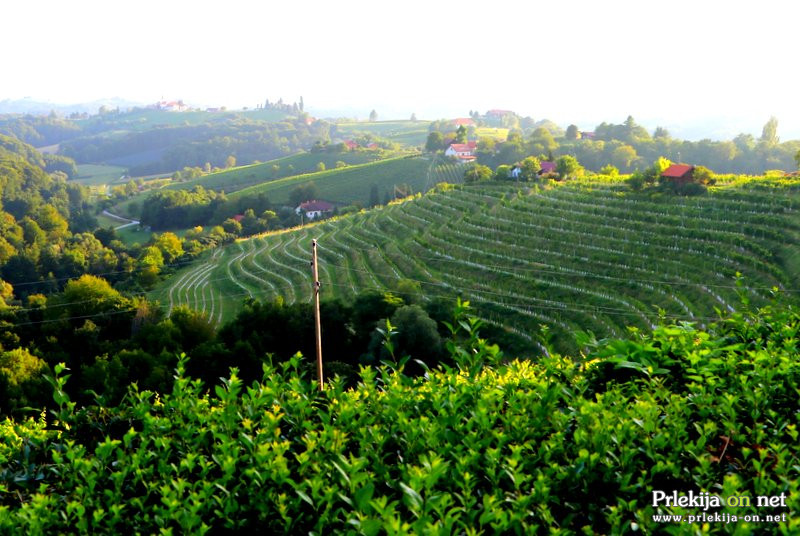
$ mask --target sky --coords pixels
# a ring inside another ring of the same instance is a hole
[[[10,0],[3,5],[4,26],[0,38],[5,54],[0,100],[26,98],[66,104],[118,97],[144,103],[179,99],[196,106],[253,107],[267,99],[294,102],[301,96],[311,113],[366,117],[373,108],[381,119],[416,117],[431,119],[466,115],[470,110],[511,109],[522,115],[590,129],[602,121],[621,123],[629,114],[646,127],[664,126],[674,133],[698,131],[716,140],[747,131],[759,136],[762,125],[773,115],[779,119],[778,133],[783,140],[800,138],[796,31],[800,3],[789,1],[646,0],[460,1],[277,1],[133,0]]]

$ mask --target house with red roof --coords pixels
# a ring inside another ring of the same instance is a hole
[[[542,161],[540,164],[540,171],[537,173],[540,175],[544,175],[549,174],[556,173],[556,162]]]
[[[346,140],[343,142],[347,149],[351,150],[355,150],[360,147],[359,146],[355,141],[351,140]]]
[[[243,221],[244,215],[242,214],[237,214],[233,216],[231,218],[237,222],[241,223],[242,219]]]
[[[450,121],[451,125],[455,127],[463,126],[466,127],[477,126],[474,120],[470,118],[457,118]]]
[[[445,151],[445,156],[452,157],[463,163],[472,162],[476,160],[477,142],[475,141],[469,141],[463,144],[455,143],[451,143]]]
[[[177,101],[161,101],[156,104],[156,108],[163,111],[182,112],[188,110],[188,106],[184,104],[182,100]]]
[[[683,164],[673,164],[661,173],[661,177],[673,182],[684,183],[693,181],[694,179],[693,173],[694,173],[695,166]]]
[[[306,219],[313,220],[329,215],[333,212],[334,205],[324,201],[312,200],[301,203],[295,210],[298,215],[304,215]]]

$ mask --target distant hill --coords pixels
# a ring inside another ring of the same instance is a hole
[[[112,109],[118,108],[124,110],[138,106],[142,106],[142,103],[132,101],[114,97],[116,98],[100,99],[87,102],[71,104],[62,104],[44,101],[39,101],[28,98],[12,100],[8,99],[0,100],[0,114],[48,114],[52,111],[64,115],[68,115],[74,113],[96,114],[102,105]]]

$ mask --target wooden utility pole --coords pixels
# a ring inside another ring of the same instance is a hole
[[[312,239],[312,273],[314,293],[315,326],[316,348],[316,352],[319,387],[320,391],[324,390],[322,354],[321,335],[321,326],[319,300],[320,284],[318,276],[317,243],[316,239]]]

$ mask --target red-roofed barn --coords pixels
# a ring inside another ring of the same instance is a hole
[[[672,164],[667,169],[662,172],[661,177],[674,182],[681,182],[683,183],[693,181],[694,166],[683,164]]]

